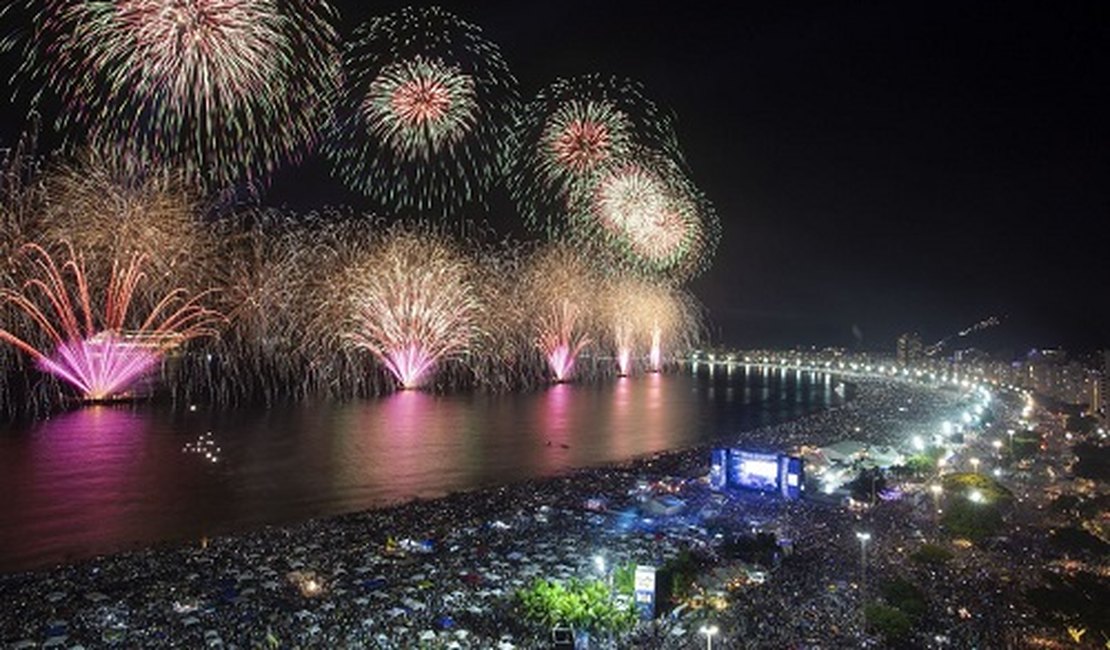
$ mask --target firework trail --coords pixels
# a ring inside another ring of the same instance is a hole
[[[95,314],[84,262],[70,249],[68,259],[59,267],[47,251],[38,245],[29,244],[24,249],[35,275],[25,282],[21,291],[0,288],[0,303],[14,305],[54,349],[48,352],[8,329],[0,330],[0,340],[6,341],[33,358],[40,369],[72,385],[90,402],[118,397],[153,368],[166,353],[191,339],[215,334],[215,325],[222,319],[219,314],[200,305],[201,294],[187,300],[183,290],[174,290],[162,297],[141,321],[128,318],[132,299],[144,275],[141,269],[145,256],[135,254],[125,266],[115,262],[104,293],[102,310]],[[138,325],[131,330],[125,329],[129,323]]]
[[[647,367],[652,371],[661,371],[664,345],[673,352],[687,347],[696,339],[698,324],[697,315],[690,298],[682,291],[664,283],[650,282],[634,275],[624,274],[609,277],[604,288],[604,316],[617,358],[618,370],[621,375],[631,374],[635,354],[647,351]]]
[[[470,264],[446,239],[426,231],[393,229],[348,274],[344,282],[352,323],[348,334],[352,343],[373,353],[395,378],[402,388],[420,387],[430,379],[436,366],[445,360],[466,353],[476,335],[480,310]]]
[[[221,403],[260,402],[270,405],[282,399],[305,399],[317,388],[323,364],[313,362],[321,358],[305,317],[309,310],[309,293],[314,272],[323,264],[318,246],[322,238],[306,227],[317,220],[315,215],[296,216],[275,210],[250,210],[213,223],[213,237],[219,241],[218,264],[214,265],[208,282],[217,288],[218,309],[228,315],[229,323],[219,338],[205,342],[204,355],[192,355],[174,368],[180,370],[179,387],[196,393],[181,396],[187,399]]]
[[[653,323],[647,302],[653,287],[639,278],[624,276],[609,278],[604,291],[604,314],[609,328],[616,354],[619,375],[626,376],[632,372],[633,353],[645,343],[644,338],[651,330]]]
[[[336,127],[327,149],[343,182],[393,211],[412,210],[446,213],[467,202],[481,200],[500,172],[517,102],[516,82],[496,46],[485,38],[480,29],[439,8],[408,8],[362,25],[343,55],[345,82],[336,100]]]
[[[526,271],[523,286],[526,295],[529,324],[535,333],[535,343],[543,354],[556,381],[570,380],[579,355],[596,336],[592,331],[597,318],[596,293],[601,281],[596,272],[582,255],[569,246],[554,244],[535,252]]]
[[[573,372],[578,356],[591,341],[581,330],[579,323],[581,316],[581,307],[567,298],[563,298],[554,305],[547,314],[539,315],[544,321],[538,339],[538,344],[544,353],[549,367],[558,383],[569,380]]]
[[[588,75],[581,77],[558,80],[538,93],[534,99],[523,106],[516,129],[508,179],[510,193],[529,227],[554,235],[563,234],[567,228],[566,218],[572,197],[592,189],[599,176],[622,164],[635,147],[649,147],[681,161],[681,155],[670,118],[645,96],[640,85],[621,79]]]
[[[692,295],[676,287],[662,286],[654,286],[644,298],[642,310],[646,314],[643,322],[650,325],[648,364],[651,371],[662,372],[664,351],[668,351],[672,356],[686,352],[695,346],[703,329],[702,313]]]
[[[198,292],[211,287],[211,270],[221,268],[217,238],[202,218],[202,206],[179,176],[169,174],[123,175],[99,154],[85,152],[77,161],[49,167],[40,182],[44,197],[39,213],[36,240],[48,245],[70,245],[84,256],[91,277],[99,280],[108,274],[112,261],[127,259],[137,253],[145,256],[143,269],[147,279],[147,293],[181,288]]]
[[[326,2],[293,0],[47,0],[28,4],[34,13],[32,28],[23,40],[24,61],[17,75],[29,84],[47,88],[59,97],[63,107],[56,126],[74,141],[84,141],[114,156],[122,167],[138,172],[154,166],[179,169],[206,189],[224,190],[235,184],[263,182],[269,173],[284,163],[299,160],[314,144],[319,125],[328,119],[327,102],[339,80],[337,37],[333,27],[334,13]]]
[[[39,125],[38,115],[34,115],[13,147],[2,150],[0,158],[0,286],[10,285],[12,271],[11,262],[36,228],[40,217],[42,192],[37,180],[39,173],[39,160],[36,154]],[[0,366],[4,365],[0,359]]]

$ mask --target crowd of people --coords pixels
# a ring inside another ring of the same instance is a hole
[[[970,549],[943,571],[912,565],[907,556],[934,534],[928,507],[908,498],[866,508],[751,493],[722,496],[707,485],[708,448],[695,448],[555,477],[209,540],[205,544],[156,548],[33,572],[0,576],[0,641],[11,647],[201,647],[550,648],[550,630],[521,619],[516,610],[516,593],[538,579],[599,578],[597,556],[610,568],[632,563],[662,567],[685,551],[695,551],[712,564],[723,541],[740,534],[773,533],[780,547],[764,581],[748,581],[729,591],[725,609],[678,607],[622,636],[598,640],[615,647],[701,648],[700,625],[711,622],[719,627],[718,647],[833,648],[881,642],[864,624],[863,605],[880,597],[884,581],[909,574],[925,590],[930,610],[921,628],[932,647],[1007,647],[1007,635],[1032,626],[1012,591],[1002,588],[999,570]],[[787,449],[853,438],[898,446],[964,408],[964,393],[900,382],[858,379],[852,399],[840,407],[733,436],[728,443]],[[642,506],[660,487],[682,501],[680,513],[648,517]],[[864,550],[856,533],[865,530],[873,537]]]

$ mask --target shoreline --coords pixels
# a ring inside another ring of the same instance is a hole
[[[0,642],[25,640],[61,619],[66,635],[87,643],[144,630],[143,646],[192,637],[206,612],[217,637],[254,648],[278,622],[258,623],[266,615],[296,609],[326,620],[333,634],[324,645],[363,645],[369,632],[350,617],[374,610],[374,629],[394,619],[419,623],[426,630],[436,627],[431,612],[452,611],[479,645],[458,647],[489,647],[504,629],[518,642],[525,630],[516,624],[505,626],[507,595],[535,575],[572,576],[587,570],[592,551],[578,548],[600,534],[617,561],[647,560],[660,565],[679,551],[680,541],[639,535],[615,536],[599,528],[593,515],[583,509],[583,500],[598,495],[625,501],[639,482],[701,475],[709,465],[708,448],[738,441],[760,447],[813,443],[815,436],[834,441],[886,393],[924,393],[940,395],[941,391],[883,380],[856,379],[857,397],[843,406],[817,411],[789,421],[723,436],[715,441],[555,475],[356,512],[210,538],[206,544],[169,543],[47,568],[0,575],[0,600],[10,604],[0,622]],[[745,500],[745,508],[775,519],[790,512],[826,506],[758,498]],[[324,596],[307,598],[294,587],[289,576],[305,571],[319,577],[328,590]],[[481,612],[470,612],[449,596],[474,590],[484,598]],[[231,625],[223,609],[249,609],[255,624]],[[537,561],[535,572],[521,562],[545,548],[553,549],[549,558]],[[410,551],[400,558],[385,552],[391,540],[409,545]],[[305,631],[291,622],[278,635],[284,640]],[[386,593],[392,607],[375,609],[376,594]],[[372,647],[389,647],[392,632]],[[496,586],[507,574],[514,574],[508,586]],[[428,539],[433,551],[415,550]],[[297,643],[323,643],[312,635]],[[572,546],[577,549],[563,555],[558,549]],[[436,588],[428,598],[416,597]]]
[[[38,551],[29,546],[30,552],[17,556],[0,571],[0,575],[45,571],[60,567],[123,554],[140,552],[150,549],[170,549],[180,545],[187,546],[199,543],[205,537],[211,539],[228,536],[237,536],[267,529],[294,526],[301,523],[360,513],[393,510],[412,502],[435,500],[462,494],[545,481],[589,469],[619,468],[650,461],[659,462],[665,456],[702,451],[732,439],[752,437],[761,428],[781,425],[828,410],[830,406],[817,404],[783,415],[784,411],[767,409],[760,401],[758,410],[762,421],[772,421],[778,424],[758,426],[738,433],[734,431],[722,434],[719,429],[715,438],[708,440],[683,440],[684,445],[656,451],[644,451],[621,459],[593,461],[579,458],[585,464],[556,468],[553,473],[527,477],[517,476],[506,482],[494,475],[484,476],[485,482],[459,486],[434,484],[422,489],[415,489],[407,495],[392,494],[374,502],[339,511],[324,508],[322,513],[305,516],[305,512],[287,513],[287,518],[264,518],[269,520],[245,522],[219,521],[182,530],[168,531],[180,534],[144,540],[141,535],[117,544],[91,543],[87,545],[70,542],[56,547]],[[616,382],[587,382],[578,387],[592,394],[600,390],[611,390]],[[125,413],[145,413],[149,405],[126,405],[113,408]]]

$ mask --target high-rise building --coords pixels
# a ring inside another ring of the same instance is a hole
[[[908,366],[920,360],[922,356],[923,348],[921,337],[916,333],[904,333],[897,338],[896,355],[897,363],[902,366]]]
[[[1088,414],[1097,417],[1103,415],[1105,411],[1104,399],[1105,377],[1103,373],[1093,371],[1088,374],[1090,379],[1089,384],[1090,399],[1089,403]]]

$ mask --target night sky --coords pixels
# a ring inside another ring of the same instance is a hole
[[[724,234],[712,269],[691,286],[708,311],[713,341],[744,346],[834,345],[891,350],[898,332],[917,329],[929,343],[993,314],[1005,318],[1001,326],[968,344],[1020,352],[1034,345],[1062,345],[1074,349],[1110,346],[1110,296],[1105,269],[1110,217],[1110,104],[1107,100],[1110,24],[1106,2],[1038,3],[1037,8],[1011,3],[931,2],[795,3],[718,3],[563,2],[440,3],[483,28],[500,45],[527,98],[558,76],[597,72],[629,77],[645,84],[648,95],[677,114],[679,137],[696,182],[717,206]],[[328,176],[326,165],[310,162],[302,169],[280,175],[265,202],[302,208],[340,202],[366,208]],[[369,14],[399,9],[405,2],[338,2],[346,34]],[[524,237],[508,207],[494,198],[489,220],[503,230]],[[5,102],[0,138],[7,143],[18,130],[24,107]]]

